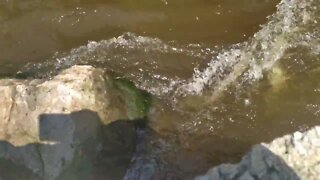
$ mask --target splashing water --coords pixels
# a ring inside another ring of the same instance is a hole
[[[320,44],[319,29],[319,3],[315,0],[283,0],[278,4],[276,12],[268,18],[268,22],[262,26],[260,31],[256,33],[248,41],[232,45],[228,47],[212,47],[202,44],[178,45],[174,42],[164,42],[157,38],[139,36],[132,33],[126,33],[116,38],[97,42],[91,41],[85,46],[73,49],[70,53],[58,53],[52,58],[43,63],[29,64],[23,68],[21,72],[34,72],[39,76],[52,76],[60,70],[76,64],[90,64],[114,72],[135,82],[137,86],[159,97],[165,101],[165,106],[169,105],[171,109],[183,115],[184,122],[180,122],[182,129],[187,132],[196,131],[204,126],[211,131],[217,130],[224,121],[215,119],[216,107],[211,105],[227,91],[233,85],[239,86],[240,90],[245,89],[242,85],[247,83],[252,84],[263,78],[264,73],[269,70],[281,59],[285,59],[291,54],[286,52],[295,49],[310,49],[302,54],[311,54],[318,57]],[[225,114],[232,114],[225,104],[217,108]],[[256,117],[255,112],[249,111],[250,118]],[[234,123],[233,118],[226,115],[225,119]],[[251,99],[245,99],[246,104],[250,105]],[[177,70],[177,63],[180,66]],[[296,53],[295,56],[301,52]]]
[[[134,80],[141,88],[145,89],[154,94],[161,96],[169,94],[173,94],[185,96],[189,94],[201,94],[206,87],[209,88],[212,94],[206,101],[211,102],[220,96],[223,91],[230,85],[234,83],[240,78],[242,82],[247,81],[254,81],[263,78],[263,72],[269,70],[278,60],[282,58],[287,50],[302,44],[309,45],[312,40],[314,48],[318,43],[319,35],[313,32],[302,33],[304,28],[318,23],[318,16],[314,13],[318,13],[317,2],[313,0],[284,0],[278,4],[276,13],[269,17],[269,20],[249,41],[233,45],[225,50],[221,48],[215,47],[208,48],[193,44],[182,47],[178,47],[163,42],[157,38],[138,36],[132,33],[127,33],[118,37],[98,42],[92,41],[86,45],[72,50],[69,54],[63,53],[59,53],[44,63],[30,64],[23,68],[21,72],[36,71],[39,76],[50,76],[54,74],[59,70],[69,67],[75,64],[94,64],[100,67],[104,67]],[[162,66],[157,62],[164,55],[171,55],[172,60],[178,54],[186,59],[191,58],[204,62],[212,57],[207,68],[202,71],[193,67],[200,65],[193,61],[188,68],[194,68],[194,73],[191,79],[182,78],[174,74],[175,69],[171,69],[166,66]],[[131,72],[129,73],[123,73],[124,70]]]
[[[252,93],[245,97],[235,97],[238,89],[231,89],[239,86],[240,91],[245,91],[246,85],[254,91],[253,84],[263,84],[264,76],[269,71],[279,75],[285,74],[281,68],[273,69],[276,64],[290,62],[285,65],[285,71],[297,73],[296,68],[300,71],[313,72],[320,74],[319,66],[320,42],[320,32],[319,28],[320,8],[319,0],[282,0],[277,7],[277,11],[268,18],[268,22],[246,42],[231,45],[227,47],[218,47],[205,44],[196,44],[180,45],[175,42],[165,42],[157,38],[141,36],[129,32],[117,37],[100,41],[91,41],[87,45],[76,48],[67,53],[58,53],[53,57],[44,62],[38,63],[31,63],[25,66],[17,75],[34,74],[39,77],[51,77],[61,70],[76,64],[88,64],[108,70],[134,81],[136,85],[158,97],[154,105],[154,109],[150,118],[150,126],[155,129],[167,128],[174,132],[182,143],[176,147],[184,147],[186,141],[187,150],[197,147],[204,148],[197,156],[204,155],[206,160],[208,156],[213,159],[217,157],[215,153],[228,139],[232,140],[230,144],[233,148],[233,153],[239,153],[238,146],[234,145],[234,139],[240,139],[249,144],[258,142],[292,129],[300,125],[317,123],[309,120],[319,119],[319,101],[314,97],[319,97],[320,86],[315,75],[310,78],[306,75],[293,79],[289,84],[291,90],[278,93],[270,93],[267,88],[261,88],[257,94]],[[223,140],[215,142],[214,135],[219,136]],[[222,154],[231,149],[228,144]],[[221,96],[228,92],[230,96]],[[273,79],[274,84],[280,82]],[[309,119],[307,123],[302,119]],[[304,97],[305,93],[311,96]],[[209,145],[212,149],[206,150]],[[298,101],[292,101],[299,97]],[[310,82],[299,82],[310,80]]]
[[[270,79],[270,84],[276,82],[281,84],[287,77],[278,77],[284,75],[283,71],[287,71],[293,66],[300,71],[308,72],[315,71],[314,68],[319,66],[319,53],[318,48],[320,44],[319,27],[320,7],[318,1],[310,0],[298,1],[300,0],[283,0],[277,7],[276,13],[269,17],[269,21],[248,41],[234,45],[222,51],[212,58],[207,67],[203,70],[196,69],[191,79],[177,88],[175,95],[174,109],[181,114],[183,121],[180,126],[182,132],[188,132],[192,134],[197,134],[203,132],[218,134],[225,132],[233,133],[232,129],[243,132],[238,129],[244,129],[251,132],[248,138],[252,135],[252,129],[259,129],[263,130],[270,122],[270,118],[266,115],[270,109],[277,109],[278,103],[271,107],[267,105],[276,94],[263,93],[264,90],[259,89],[260,92],[255,93],[255,84],[269,78],[264,78],[264,74],[272,73],[274,66],[280,63],[285,64],[285,69],[275,67],[279,74]],[[292,115],[295,118],[305,113],[305,104],[301,102],[294,104],[293,109],[299,109],[299,113]],[[311,89],[318,84],[314,82],[314,85],[308,85]],[[274,116],[270,115],[274,122],[278,120]],[[289,86],[294,86],[297,82],[292,82]],[[303,91],[303,86],[302,89],[293,90],[297,92]],[[296,63],[298,60],[300,65],[291,65]],[[292,74],[298,73],[296,69]],[[265,82],[260,83],[265,86]],[[275,128],[280,132],[280,128]]]
[[[177,56],[181,59],[183,59],[186,66],[185,70],[189,68],[191,73],[194,66],[200,61],[204,61],[217,52],[212,49],[216,48],[202,48],[200,44],[191,44],[181,47],[174,46],[174,42],[170,44],[166,44],[157,38],[138,36],[133,33],[126,33],[118,37],[107,40],[103,40],[99,42],[91,41],[87,45],[74,49],[69,53],[58,53],[52,58],[42,63],[29,63],[18,73],[21,74],[35,72],[37,77],[49,77],[57,73],[59,70],[64,69],[76,64],[89,64],[104,68],[131,79],[141,88],[148,90],[151,93],[157,95],[163,95],[172,92],[177,84],[184,82],[183,78],[179,77],[178,72],[172,69],[174,65],[168,66],[163,63],[159,63],[160,59],[167,59],[167,62],[171,63]]]
[[[52,76],[60,70],[71,66],[75,64],[89,64],[104,68],[126,77],[132,80],[140,87],[159,97],[163,97],[174,100],[174,104],[178,102],[180,97],[200,95],[205,91],[208,95],[203,96],[199,109],[215,101],[232,85],[247,83],[252,83],[263,78],[264,72],[270,70],[277,61],[284,58],[288,50],[300,47],[312,49],[312,54],[319,54],[319,3],[315,0],[282,0],[277,6],[277,11],[268,18],[268,22],[261,27],[261,30],[256,33],[248,41],[232,45],[228,48],[218,47],[209,47],[208,45],[194,44],[179,46],[172,42],[166,43],[157,38],[148,37],[135,35],[134,33],[126,33],[116,38],[112,38],[108,40],[103,40],[98,42],[92,41],[85,46],[73,49],[70,53],[58,53],[52,58],[43,63],[29,64],[22,69],[20,73],[27,72],[36,72],[37,76]],[[184,67],[184,72],[181,72],[175,68],[177,63]],[[200,70],[202,64],[208,63],[204,70]],[[176,62],[177,57],[184,60],[180,62]],[[185,74],[187,72],[193,73],[191,77]]]
[[[317,6],[319,6],[316,1],[283,0],[277,7],[277,12],[270,17],[268,23],[262,26],[262,29],[258,32],[248,41],[231,47],[230,50],[221,52],[220,54],[212,59],[207,68],[203,71],[196,70],[191,81],[181,87],[180,93],[187,94],[200,94],[206,86],[214,87],[209,101],[214,101],[230,84],[235,83],[236,79],[243,75],[243,81],[248,80],[257,80],[263,78],[263,71],[269,70],[278,60],[282,58],[287,49],[295,47],[301,43],[301,36],[310,36],[307,34],[302,34],[302,29],[311,24],[317,24],[316,13],[318,13]],[[308,40],[303,41],[305,45],[309,44]],[[313,38],[319,40],[318,36]]]

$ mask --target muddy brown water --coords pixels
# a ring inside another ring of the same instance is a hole
[[[51,1],[31,0],[25,1],[17,0],[1,1],[0,4],[0,62],[21,62],[39,61],[51,56],[58,51],[68,51],[73,48],[86,44],[90,40],[100,40],[118,36],[126,32],[134,32],[140,35],[158,37],[163,40],[187,43],[231,44],[243,41],[259,29],[259,25],[266,22],[266,16],[270,15],[275,9],[277,1],[273,0],[256,1],[252,0],[234,1],[230,0],[224,1],[219,0],[207,1],[197,1],[193,0],[181,1],[169,1],[169,2],[158,0],[147,1],[143,0],[135,1],[128,0],[114,1],[104,1],[100,0],[90,1],[86,0],[76,1],[70,0],[62,1]]]
[[[205,69],[210,60],[227,47],[237,46],[238,43],[246,42],[268,22],[267,17],[274,13],[279,0],[167,0],[117,0],[104,1],[74,0],[45,1],[37,0],[9,0],[0,2],[0,75],[14,74],[28,63],[36,66],[45,64],[51,69],[60,66],[59,61],[55,61],[57,56],[67,63],[93,64],[127,77],[155,95],[150,116],[150,126],[170,145],[163,155],[176,173],[177,177],[185,179],[205,172],[209,168],[220,163],[237,161],[254,143],[267,142],[278,136],[298,130],[303,130],[320,123],[320,98],[319,39],[314,38],[315,42],[305,49],[297,47],[286,50],[277,63],[278,68],[264,73],[264,78],[253,82],[233,85],[215,101],[204,105],[204,101],[209,98],[213,88],[208,88],[203,94],[191,95],[182,98],[176,96],[166,88],[162,89],[162,83],[167,84],[174,81],[185,82],[193,76],[194,68]],[[307,35],[309,28],[319,28],[319,24],[305,29]],[[97,41],[91,44],[87,41]]]

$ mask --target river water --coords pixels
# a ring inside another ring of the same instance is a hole
[[[27,0],[8,0],[0,2],[0,75],[25,77],[30,76],[50,76],[65,68],[75,64],[89,64],[103,68],[133,81],[139,87],[153,94],[153,107],[149,116],[151,128],[169,145],[163,154],[178,172],[177,176],[181,178],[191,177],[204,172],[211,166],[224,162],[235,162],[253,144],[265,141],[269,141],[278,136],[298,130],[303,130],[320,123],[320,65],[320,4],[319,0],[216,0],[209,1],[205,0],[140,0],[136,1],[126,0],[112,0],[107,2],[100,0],[63,0],[55,1]]]

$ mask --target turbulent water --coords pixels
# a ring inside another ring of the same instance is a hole
[[[159,95],[164,95],[171,91],[178,91],[183,94],[201,94],[206,87],[213,88],[213,98],[227,88],[227,86],[233,83],[242,75],[243,81],[254,81],[262,78],[264,71],[270,70],[279,59],[284,58],[287,50],[302,47],[310,50],[317,55],[319,46],[319,28],[318,24],[319,18],[318,1],[291,1],[287,0],[278,4],[277,8],[277,12],[270,16],[268,22],[246,42],[232,45],[229,47],[207,47],[200,44],[188,44],[184,46],[179,46],[174,43],[166,43],[157,38],[141,36],[128,32],[118,37],[100,41],[91,41],[85,46],[73,49],[70,53],[58,53],[52,58],[43,63],[35,64],[31,63],[22,69],[23,72],[36,71],[38,75],[46,76],[75,64],[91,64],[104,67],[125,76],[129,77],[145,89],[152,93]],[[184,62],[178,62],[182,65],[187,64],[186,69],[194,68],[194,72],[191,78],[184,74],[175,71],[173,63],[175,56],[181,56]],[[206,68],[202,70],[197,69],[200,63],[209,59],[211,59]],[[159,61],[168,61],[167,65],[160,64]],[[131,71],[124,73],[124,70]],[[42,70],[45,74],[40,74]],[[46,72],[50,69],[50,73]]]
[[[31,62],[23,66],[16,75],[20,77],[36,76],[41,77],[52,76],[60,70],[76,64],[89,64],[106,69],[131,80],[139,87],[149,92],[155,96],[154,107],[150,114],[151,125],[157,132],[165,137],[177,139],[176,147],[167,154],[176,153],[178,159],[185,159],[178,161],[177,166],[184,168],[185,173],[197,173],[214,164],[229,159],[229,156],[236,156],[253,143],[269,140],[274,137],[294,130],[306,128],[319,123],[320,109],[319,103],[320,83],[318,79],[320,75],[320,0],[283,0],[277,5],[277,9],[254,35],[239,43],[221,45],[206,43],[179,43],[175,41],[162,40],[156,37],[140,35],[136,33],[126,32],[119,36],[105,40],[91,41],[87,44],[73,49],[69,52],[58,52],[52,57],[43,62],[37,63]],[[190,163],[199,162],[199,167],[185,166],[184,161]],[[198,157],[193,160],[192,155]],[[155,17],[162,19],[161,15]]]
[[[317,8],[317,2],[291,1],[282,1],[278,6],[278,11],[270,17],[268,23],[262,26],[262,29],[258,32],[248,41],[237,45],[229,50],[222,52],[209,63],[209,67],[202,72],[196,72],[193,76],[192,82],[185,87],[186,91],[197,93],[200,93],[206,85],[211,86],[215,86],[217,93],[236,80],[240,75],[244,74],[245,78],[253,80],[260,79],[263,77],[263,71],[268,70],[280,59],[284,56],[285,51],[291,48],[297,47],[302,41],[308,45],[312,41],[317,41],[319,37],[316,30],[311,30],[311,32],[303,33],[303,28],[307,27],[311,24],[317,24],[318,16]],[[312,48],[313,44],[308,48]],[[225,76],[222,74],[228,74]]]

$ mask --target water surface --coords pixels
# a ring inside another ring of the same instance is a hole
[[[219,163],[237,161],[252,144],[270,140],[281,135],[298,130],[304,130],[311,126],[319,124],[320,106],[320,80],[319,55],[320,51],[319,34],[320,9],[318,0],[293,0],[289,1],[267,0],[215,0],[209,1],[183,0],[169,1],[164,0],[134,1],[127,0],[113,1],[50,1],[31,0],[27,1],[5,1],[0,3],[0,75],[33,75],[43,77],[50,76],[74,64],[89,64],[100,67],[131,80],[139,87],[154,95],[153,107],[150,113],[150,126],[168,144],[162,154],[180,178],[189,178],[204,172],[210,167]]]

